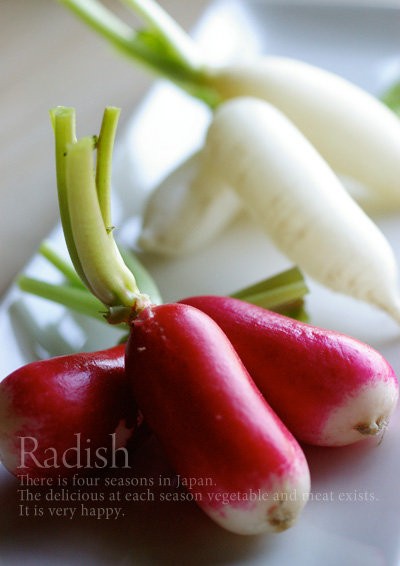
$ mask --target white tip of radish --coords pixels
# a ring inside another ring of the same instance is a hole
[[[370,436],[379,436],[383,434],[397,403],[399,394],[397,383],[393,380],[389,382],[378,381],[374,384],[369,384],[361,391],[355,392],[343,405],[332,412],[326,422],[319,440],[318,445],[340,446],[353,443]]]
[[[139,246],[145,251],[173,256],[185,255],[202,247],[222,231],[236,215],[241,207],[240,201],[232,190],[224,183],[212,176],[211,171],[202,171],[201,166],[202,153],[200,152],[193,155],[174,170],[156,187],[148,200],[144,216],[142,230],[138,242]]]
[[[399,325],[400,323],[400,299],[396,299],[393,303],[387,306],[382,306],[383,310],[385,310]]]
[[[205,509],[208,515],[219,525],[233,533],[243,535],[256,535],[268,532],[273,533],[280,533],[292,527],[296,522],[309,498],[310,490],[310,478],[308,470],[298,470],[298,477],[294,481],[283,484],[278,478],[275,486],[255,490],[248,494],[249,499],[244,503],[240,502],[240,498],[244,498],[246,494],[238,493],[232,494],[229,501],[219,507]],[[236,501],[233,495],[239,497]]]
[[[382,273],[380,289],[371,289],[367,298],[367,301],[371,304],[385,312],[395,321],[400,325],[400,295],[397,289],[397,274],[395,271],[397,266],[394,264],[392,268],[391,278],[383,279],[383,275]]]

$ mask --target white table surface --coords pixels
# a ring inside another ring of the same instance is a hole
[[[57,220],[57,210],[54,169],[52,160],[53,142],[47,110],[56,105],[67,105],[77,107],[78,125],[80,136],[98,131],[102,110],[108,104],[122,107],[121,129],[137,103],[149,87],[154,77],[117,55],[54,0],[1,0],[0,13],[0,221],[0,297]],[[190,29],[208,4],[207,0],[163,0],[159,1],[186,29]],[[400,5],[400,0],[387,1],[383,0],[349,0],[352,4],[356,3]],[[113,7],[118,6],[118,2],[109,2]],[[329,4],[330,0],[319,0]]]

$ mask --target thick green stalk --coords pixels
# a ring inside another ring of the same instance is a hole
[[[80,263],[83,267],[84,273],[93,293],[104,305],[112,307],[118,306],[133,307],[138,299],[140,294],[134,276],[127,268],[123,261],[115,244],[112,234],[105,226],[97,195],[97,190],[93,170],[93,140],[90,136],[81,139],[68,148],[68,154],[66,172],[69,210],[72,232]]]
[[[64,235],[68,248],[71,259],[78,274],[87,286],[88,285],[78,255],[73,239],[68,207],[66,184],[66,167],[67,147],[76,142],[75,112],[74,108],[62,107],[56,107],[50,111],[50,116],[54,132],[55,142],[56,175],[60,216]]]
[[[138,286],[144,294],[149,296],[152,304],[160,304],[163,302],[160,291],[153,278],[148,271],[135,255],[130,251],[119,246],[120,253],[126,265],[131,272],[135,274],[135,278]],[[59,273],[64,276],[65,282],[62,284],[69,284],[85,290],[87,295],[88,292],[70,262],[62,257],[48,242],[43,242],[39,248],[40,255],[46,259],[52,266],[56,268]]]
[[[66,136],[61,126],[63,117],[67,116],[69,125],[74,125],[73,113],[72,109],[59,108],[51,113],[54,125],[58,160],[60,173],[57,177],[60,211],[64,220],[63,225],[66,243],[74,266],[81,280],[96,298],[106,307],[108,313],[107,320],[113,324],[128,321],[147,305],[151,300],[140,292],[133,274],[125,264],[114,240],[111,225],[111,174],[112,152],[119,113],[119,109],[110,107],[105,110],[99,138],[85,137],[77,141],[74,135]],[[96,174],[94,170],[94,150],[98,148]],[[66,145],[66,139],[72,140]],[[53,264],[57,261],[53,256]]]
[[[18,278],[17,283],[20,289],[25,292],[61,305],[70,310],[89,317],[106,322],[106,310],[103,304],[97,299],[92,294],[83,284],[71,264],[60,255],[48,242],[43,242],[39,248],[40,255],[48,261],[64,277],[65,281],[61,283],[52,283],[36,278],[23,275]],[[159,304],[163,302],[160,292],[154,280],[146,269],[134,254],[127,250],[121,249],[121,254],[127,267],[134,273],[139,287],[145,294],[149,296],[152,304]]]
[[[286,315],[299,320],[309,320],[304,307],[304,296],[309,292],[301,273],[297,268],[294,268],[262,281],[255,285],[232,294],[231,296]],[[82,314],[106,321],[99,302],[94,299],[87,290],[71,290],[70,286],[63,284],[52,284],[28,277],[20,277],[19,282],[20,288],[24,291],[63,305],[70,309]],[[125,250],[123,256],[127,264],[134,267],[139,279],[139,275],[142,269],[143,281],[147,286],[141,287],[151,296],[153,304],[161,304],[162,300],[157,287],[155,296],[151,290],[155,285],[150,276],[137,259]],[[255,288],[258,293],[253,293]]]

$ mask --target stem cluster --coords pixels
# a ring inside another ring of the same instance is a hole
[[[105,109],[99,138],[85,137],[77,140],[75,136],[75,112],[72,108],[58,107],[50,112],[55,135],[57,181],[60,213],[67,247],[75,269],[81,280],[90,291],[108,310],[107,318],[110,323],[117,323],[129,320],[144,308],[150,301],[147,295],[141,294],[133,274],[124,261],[114,240],[110,206],[112,152],[120,109],[109,107]],[[93,155],[97,148],[97,161],[95,167]]]
[[[218,93],[209,83],[209,79],[205,64],[195,44],[182,28],[153,0],[121,0],[135,15],[143,23],[143,27],[137,30],[131,27],[100,2],[96,0],[57,0],[70,10],[83,22],[101,36],[120,52],[126,56],[144,65],[152,71],[167,78],[192,95],[202,100],[213,108],[221,101]]]

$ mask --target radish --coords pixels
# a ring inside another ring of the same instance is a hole
[[[188,305],[168,304],[143,310],[133,322],[126,350],[126,371],[132,385],[133,394],[142,410],[146,420],[162,444],[171,463],[199,506],[219,525],[237,534],[256,534],[267,531],[278,532],[288,528],[294,523],[305,503],[309,492],[309,471],[304,455],[299,446],[261,396],[222,330],[205,314]]]
[[[383,434],[398,401],[398,382],[393,370],[386,360],[376,350],[354,339],[339,333],[314,327],[233,298],[212,296],[184,298],[183,303],[196,307],[211,317],[225,332],[257,386],[271,406],[298,440],[314,445],[335,446],[350,444],[370,436]]]
[[[66,182],[58,179],[61,196],[59,202],[65,225],[72,227],[65,232],[67,246],[75,252],[70,259],[77,261],[91,291],[107,308],[107,321],[127,324],[130,332],[126,349],[125,370],[132,387],[133,394],[148,424],[160,441],[176,470],[201,508],[220,525],[235,533],[254,534],[266,531],[278,532],[291,526],[306,503],[310,486],[309,471],[305,457],[297,442],[262,397],[225,334],[212,319],[197,309],[180,304],[151,306],[148,297],[142,295],[136,285],[136,279],[129,271],[116,249],[112,234],[107,232],[104,218],[110,218],[108,191],[111,183],[94,178],[93,145],[87,137],[66,146],[65,151],[57,154],[58,169],[66,168]],[[58,108],[53,115],[56,127],[59,119],[74,123],[74,115],[71,110]],[[100,161],[111,152],[97,153],[98,169],[111,171]],[[111,149],[113,137],[106,134],[102,141],[103,148]],[[103,120],[114,122],[118,114],[106,111]],[[60,130],[55,127],[56,136],[61,147]],[[112,130],[104,124],[103,133]]]
[[[159,5],[152,0],[128,0],[128,5],[141,21],[147,33],[138,32],[96,0],[60,0],[85,23],[123,53],[169,79],[192,95],[204,101],[213,109],[227,99],[245,96],[250,96],[265,100],[278,108],[297,126],[334,170],[362,187],[360,198],[364,205],[389,211],[400,206],[400,124],[397,116],[381,102],[360,88],[335,74],[295,59],[273,56],[257,56],[242,61],[216,65],[212,60],[208,61],[199,47]]]
[[[142,418],[133,399],[124,370],[124,344],[104,351],[64,356],[33,362],[14,371],[0,383],[0,457],[5,467],[14,475],[28,474],[32,477],[56,477],[108,466],[118,467],[117,456],[122,455],[121,464],[126,465],[128,453],[125,448],[136,438]]]
[[[203,179],[199,174],[200,164],[202,156],[201,152],[197,152],[184,161],[178,168],[172,171],[155,189],[150,196],[146,206],[141,234],[138,243],[143,250],[169,255],[177,255],[186,254],[204,245],[208,241],[212,240],[234,217],[242,206],[234,192],[219,179],[211,179],[210,173],[206,171]]]
[[[283,114],[265,101],[252,98],[239,98],[227,102],[219,107],[209,128],[202,161],[204,171],[200,170],[199,175],[204,176],[208,170],[213,178],[219,178],[234,189],[245,207],[278,247],[285,254],[306,273],[322,284],[334,290],[370,303],[386,311],[400,322],[400,299],[398,290],[396,261],[390,245],[377,227],[348,194],[332,171],[311,145]]]
[[[335,74],[301,61],[289,58],[269,56],[210,70],[211,82],[224,100],[236,97],[250,96],[268,101],[287,116],[300,130],[332,168],[337,173],[356,180],[369,190],[364,197],[367,203],[375,201],[375,205],[390,211],[400,205],[400,123],[398,117],[381,102],[362,89]]]

